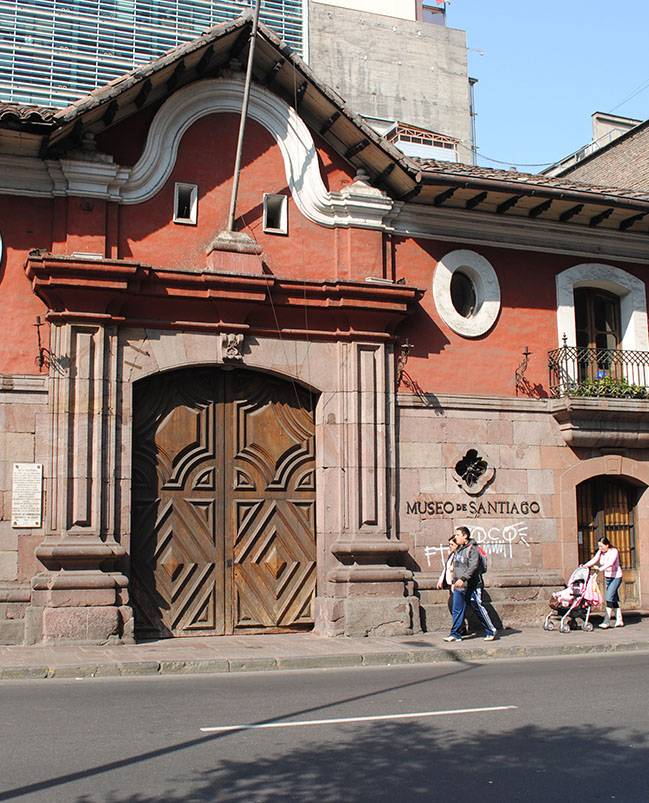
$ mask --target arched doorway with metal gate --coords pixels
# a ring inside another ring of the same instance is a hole
[[[578,544],[579,564],[586,563],[597,551],[597,543],[600,538],[607,537],[618,550],[620,562],[624,575],[624,579],[620,588],[620,600],[626,608],[638,608],[640,599],[638,553],[636,542],[635,508],[639,493],[638,487],[631,485],[620,478],[607,476],[597,476],[577,486]]]
[[[132,453],[132,512],[130,585],[137,637],[216,635],[249,632],[275,632],[310,629],[314,620],[313,607],[316,589],[315,456],[314,394],[290,381],[256,371],[210,367],[194,367],[157,374],[135,383],[133,393]]]

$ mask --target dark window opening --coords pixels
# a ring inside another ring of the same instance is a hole
[[[196,224],[197,220],[197,185],[191,184],[176,183],[175,186],[173,221],[177,223],[188,224]]]
[[[591,288],[576,288],[574,293],[576,336],[576,344],[578,348],[596,350],[586,359],[579,359],[580,373],[579,380],[592,379],[602,379],[616,369],[617,363],[612,362],[610,352],[619,350],[621,341],[620,312],[620,303],[618,297],[605,291]]]
[[[454,308],[462,317],[467,318],[471,317],[474,313],[476,309],[476,292],[474,283],[469,276],[461,271],[457,270],[453,274],[451,280],[451,298]]]
[[[269,194],[264,194],[264,231],[269,231],[273,233],[278,233],[287,234],[287,196],[283,195]]]

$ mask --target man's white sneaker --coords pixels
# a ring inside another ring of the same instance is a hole
[[[496,633],[490,633],[492,634],[487,634],[484,638],[485,641],[492,641],[496,639]]]
[[[448,636],[443,638],[444,643],[445,642],[455,642],[460,641],[463,639],[453,636],[454,635],[450,635]]]

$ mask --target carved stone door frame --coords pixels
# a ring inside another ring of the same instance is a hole
[[[53,324],[50,408],[52,424],[52,459],[47,474],[48,502],[48,533],[37,553],[47,568],[32,581],[31,640],[103,641],[108,638],[132,639],[133,625],[127,585],[131,511],[131,434],[133,382],[146,376],[188,366],[239,365],[293,380],[319,393],[316,410],[317,564],[316,631],[326,634],[406,633],[418,628],[418,604],[411,591],[412,573],[403,567],[401,557],[407,548],[398,539],[394,515],[395,485],[395,403],[393,346],[389,337],[339,341],[329,338],[313,341],[283,337],[245,336],[245,332],[191,331],[75,323]]]

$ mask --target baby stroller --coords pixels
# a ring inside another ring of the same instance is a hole
[[[559,631],[563,633],[569,632],[571,628],[571,620],[583,619],[582,629],[589,632],[593,630],[593,624],[589,621],[591,608],[601,603],[602,599],[597,582],[596,572],[591,573],[588,567],[581,566],[574,570],[570,577],[566,588],[552,594],[549,603],[551,609],[546,618],[543,626],[544,630],[554,630],[555,625],[553,619],[559,619]]]

